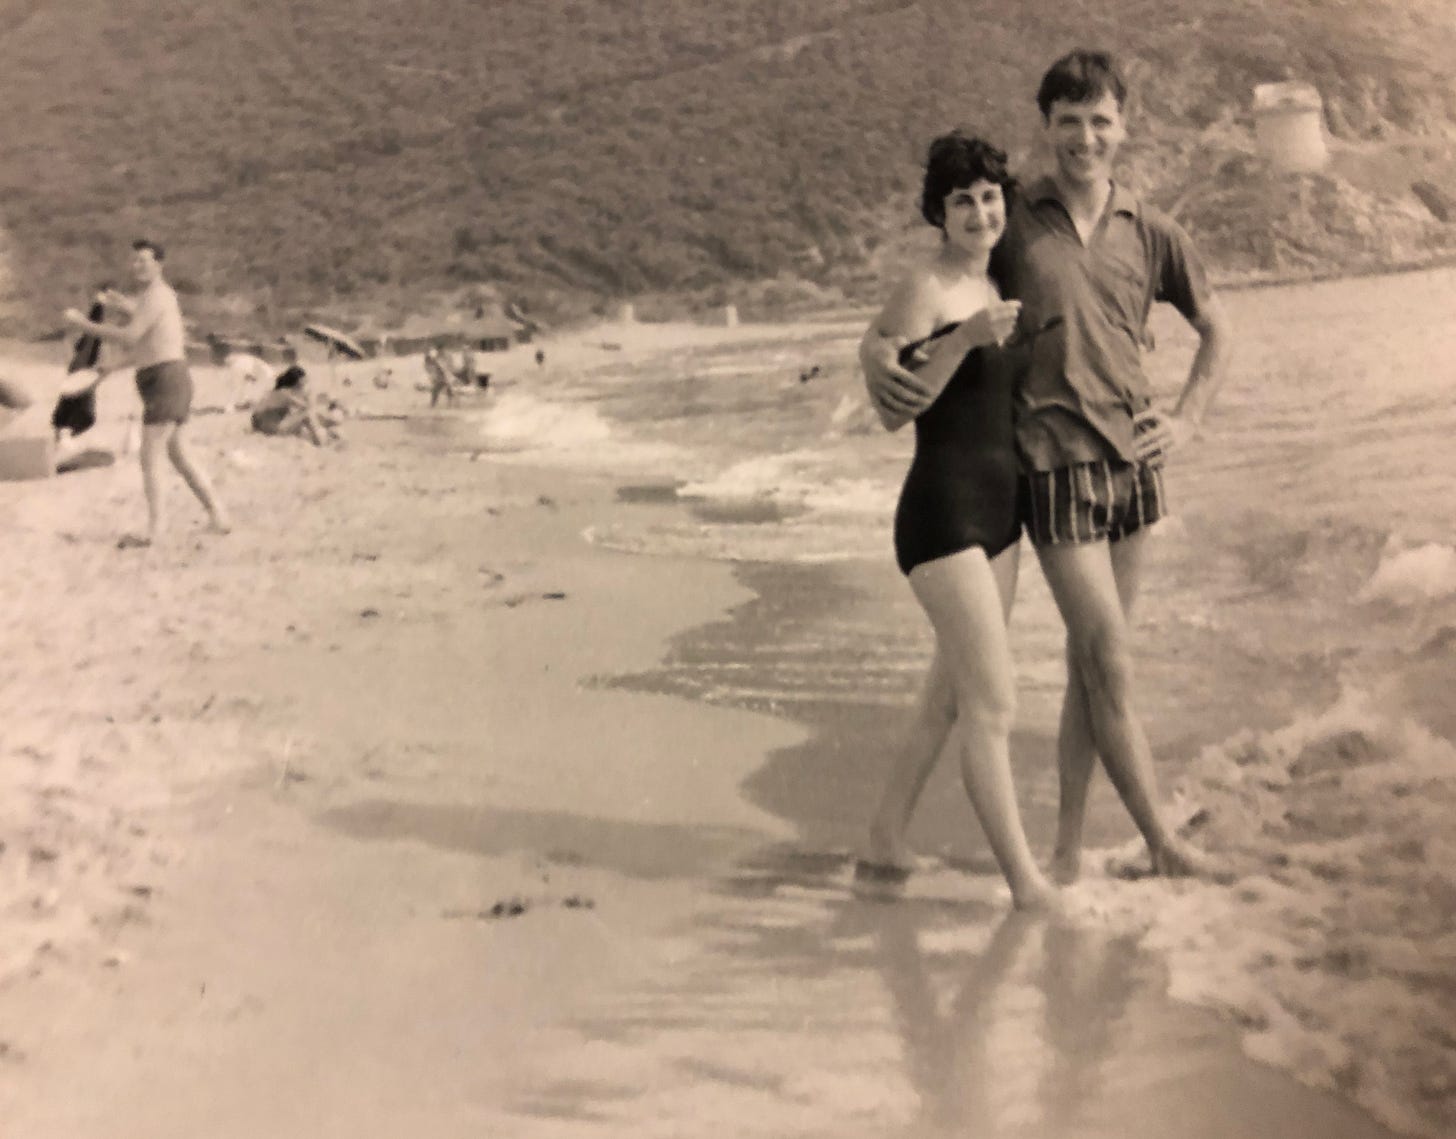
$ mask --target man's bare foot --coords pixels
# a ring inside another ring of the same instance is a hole
[[[132,534],[127,534],[118,540],[116,549],[123,550],[149,548],[152,544],[151,537]]]
[[[210,533],[221,535],[225,535],[231,533],[232,527],[230,522],[226,517],[216,516],[211,519],[207,528]]]
[[[1063,850],[1059,849],[1054,851],[1050,866],[1051,880],[1058,885],[1063,886],[1075,883],[1080,876],[1081,860],[1081,850]]]
[[[1166,877],[1192,877],[1226,884],[1234,880],[1235,874],[1231,868],[1216,858],[1186,843],[1174,841],[1157,848],[1149,848],[1152,870],[1155,875]]]
[[[1012,891],[1013,908],[1019,912],[1037,914],[1054,914],[1062,912],[1065,904],[1061,891],[1049,881],[1044,879],[1027,887]]]

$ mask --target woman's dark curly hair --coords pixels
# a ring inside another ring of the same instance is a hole
[[[1015,179],[1008,173],[1006,153],[985,140],[956,130],[933,140],[929,148],[920,205],[922,215],[929,224],[942,229],[945,221],[944,201],[952,191],[965,188],[981,180],[999,184],[1008,195],[1015,185]]]

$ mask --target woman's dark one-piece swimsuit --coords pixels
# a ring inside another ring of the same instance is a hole
[[[1019,465],[1013,423],[1013,394],[1017,376],[1016,351],[986,346],[971,350],[936,400],[915,421],[916,442],[914,456],[903,486],[894,521],[894,544],[901,573],[908,574],[915,566],[978,546],[991,559],[1019,541],[1021,526],[1018,502]],[[915,349],[952,330],[953,324],[901,352],[901,363],[908,367]]]

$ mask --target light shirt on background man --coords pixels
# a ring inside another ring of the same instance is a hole
[[[140,296],[127,328],[137,335],[132,351],[135,367],[143,368],[166,362],[185,362],[185,335],[180,307],[175,291],[163,280],[159,278],[146,288]]]
[[[226,383],[231,403],[236,405],[246,398],[257,399],[272,390],[275,377],[274,368],[261,358],[250,353],[229,353],[224,365],[226,372]]]

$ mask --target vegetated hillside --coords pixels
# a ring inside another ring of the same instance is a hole
[[[1302,179],[1270,176],[1253,157],[1247,105],[1253,83],[1299,75],[1320,85],[1335,137],[1367,148],[1412,140],[1432,149],[1391,151],[1400,161],[1443,162],[1456,135],[1456,93],[1448,78],[1456,47],[1447,0],[1227,0],[1214,11],[1192,0],[1121,0],[1098,6],[1054,0],[678,0],[413,0],[65,0],[0,0],[0,66],[8,106],[0,143],[0,253],[9,252],[13,311],[46,318],[114,264],[133,234],[152,233],[175,249],[173,276],[196,300],[233,304],[237,318],[270,324],[303,307],[406,308],[469,282],[492,282],[538,308],[560,307],[572,298],[692,292],[722,298],[733,283],[789,276],[837,292],[874,276],[873,250],[906,229],[925,142],[943,128],[968,123],[1018,149],[1039,127],[1031,96],[1045,64],[1072,45],[1107,45],[1129,60],[1138,88],[1126,176],[1180,215],[1226,270],[1335,266],[1393,259],[1451,238],[1401,181],[1355,188],[1337,173]],[[1359,222],[1328,226],[1311,208]]]

